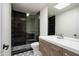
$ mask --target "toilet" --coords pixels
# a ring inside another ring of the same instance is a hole
[[[31,46],[33,50],[34,55],[41,55],[40,51],[39,50],[39,42],[35,42],[31,44]]]

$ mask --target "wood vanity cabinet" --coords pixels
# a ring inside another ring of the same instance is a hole
[[[43,56],[79,56],[78,54],[72,52],[67,50],[55,45],[48,42],[44,40],[40,39],[39,42],[39,49],[41,52]]]
[[[55,45],[51,44],[51,47],[49,44],[50,50],[49,49],[50,53],[50,56],[62,56],[63,52],[62,53],[62,48],[59,47]]]
[[[41,43],[40,44],[39,50],[42,52],[43,57],[44,56],[49,56],[50,55],[49,52],[49,47]]]
[[[63,56],[79,56],[78,54],[72,52],[65,49],[63,49]]]
[[[62,54],[62,48],[61,48],[57,46],[47,42],[48,41],[40,40],[39,41],[39,50],[41,51],[43,56],[62,56],[63,52]]]

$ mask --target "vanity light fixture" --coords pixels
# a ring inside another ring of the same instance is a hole
[[[70,3],[60,3],[56,5],[53,7],[57,9],[62,9],[70,5]]]

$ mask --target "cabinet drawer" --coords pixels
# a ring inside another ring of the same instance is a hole
[[[50,56],[49,49],[49,47],[43,43],[41,41],[39,44],[39,49],[43,56]]]
[[[45,55],[52,56],[59,56],[63,55],[62,48],[48,42],[40,39],[39,44],[40,49],[43,54]],[[43,52],[42,50],[43,48]]]
[[[63,56],[79,56],[78,54],[72,52],[65,49],[63,49]]]
[[[53,56],[62,56],[63,54],[63,50],[62,52],[63,49],[62,48],[52,44],[49,45],[51,45],[50,50],[50,55]]]

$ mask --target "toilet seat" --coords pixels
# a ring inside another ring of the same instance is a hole
[[[39,50],[39,42],[35,42],[31,44],[32,50],[33,48],[34,55],[41,55],[40,51]]]
[[[36,50],[37,49],[39,49],[39,42],[35,42],[31,44],[31,47]]]

